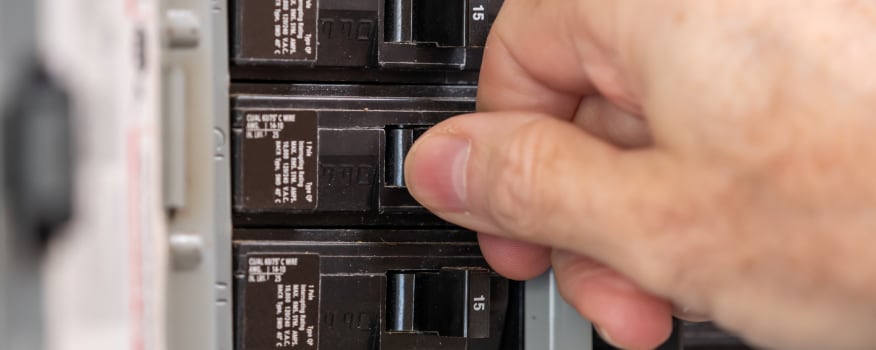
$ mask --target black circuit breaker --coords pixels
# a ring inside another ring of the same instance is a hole
[[[245,0],[232,0],[232,76],[242,79],[333,82],[421,84],[475,84],[490,24],[495,18],[501,5],[499,0]]]
[[[444,349],[515,350],[523,349],[523,284],[504,279],[491,270],[481,255],[474,234],[451,225],[430,214],[414,201],[404,184],[404,158],[412,143],[429,127],[446,118],[474,110],[477,76],[489,27],[502,2],[492,0],[237,0],[231,2],[231,76],[232,182],[235,266],[235,348],[243,350],[287,349],[358,350]]]
[[[474,234],[438,219],[416,203],[406,189],[403,172],[405,155],[416,138],[437,121],[474,110],[478,73],[489,28],[501,7],[501,0],[230,0],[232,173],[235,349],[242,350],[439,350],[525,350],[524,283],[506,280],[491,270],[482,257]],[[565,348],[602,349],[608,346],[598,341],[591,344],[565,344]],[[680,349],[681,339],[677,334],[662,349]]]

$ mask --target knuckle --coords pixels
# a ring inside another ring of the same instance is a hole
[[[544,223],[544,214],[549,211],[552,202],[544,197],[551,181],[546,164],[555,160],[558,149],[555,141],[556,135],[551,133],[549,125],[541,122],[534,122],[523,126],[511,135],[506,143],[500,157],[495,158],[490,166],[492,170],[491,195],[488,203],[489,213],[500,227],[523,238],[539,236]]]

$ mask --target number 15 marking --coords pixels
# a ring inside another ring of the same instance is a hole
[[[485,9],[483,5],[479,5],[479,6],[473,8],[472,19],[475,21],[484,21],[485,19]]]
[[[481,296],[473,298],[474,304],[473,302],[473,307],[474,311],[478,312],[483,311],[486,309],[486,304],[485,302],[486,300],[483,294]]]

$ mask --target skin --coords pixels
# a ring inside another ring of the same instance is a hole
[[[692,318],[709,318],[758,346],[792,349],[864,349],[876,344],[876,253],[876,72],[876,4],[872,1],[774,0],[770,1],[590,0],[507,0],[488,40],[480,82],[477,113],[452,118],[434,127],[413,146],[406,163],[407,182],[414,197],[442,218],[477,231],[484,254],[495,270],[513,279],[528,279],[554,267],[562,294],[614,344],[629,349],[652,349],[669,335],[671,314]]]

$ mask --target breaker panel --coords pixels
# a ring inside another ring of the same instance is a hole
[[[294,349],[350,350],[451,349],[465,350],[608,349],[586,322],[558,297],[551,275],[527,283],[506,280],[491,270],[480,254],[474,234],[438,219],[413,201],[404,183],[404,158],[411,145],[426,129],[446,118],[474,110],[478,73],[488,32],[502,4],[502,0],[231,0],[228,4],[228,58],[231,81],[229,93],[229,195],[231,199],[234,350]],[[677,333],[661,349],[681,349],[682,337]]]
[[[404,159],[412,144],[429,128],[448,117],[474,111],[479,71],[487,36],[503,0],[47,0],[0,0],[0,121],[0,315],[0,348],[271,350],[612,350],[559,294],[552,272],[526,282],[507,280],[492,270],[481,254],[474,233],[436,218],[413,199],[405,185]],[[677,322],[672,338],[659,349],[748,349],[741,342],[709,325]]]

